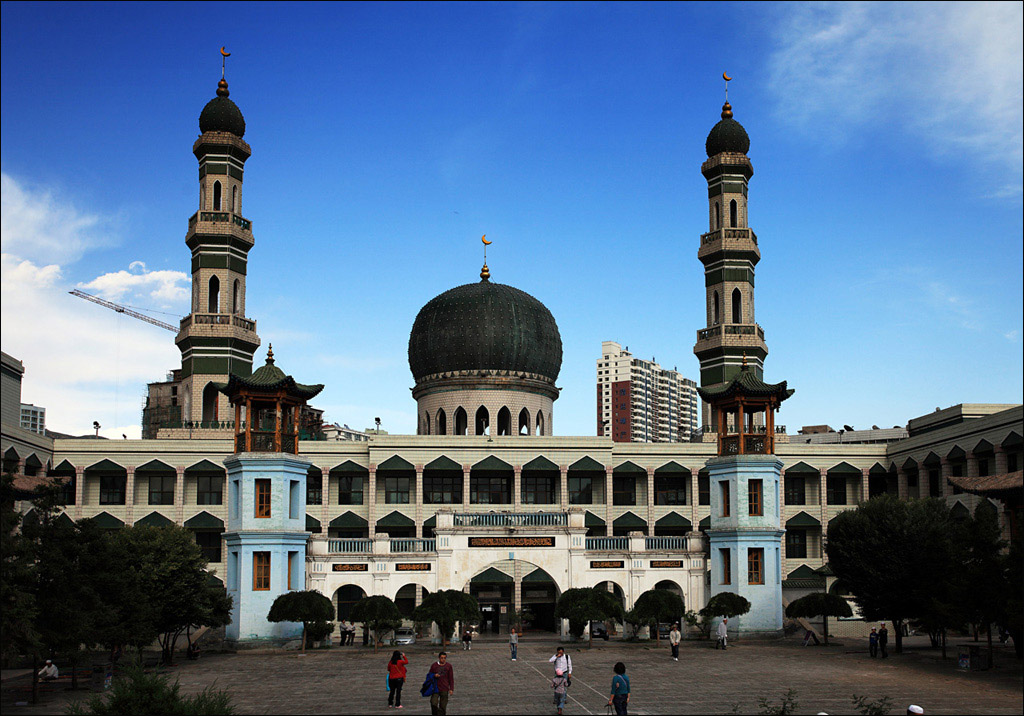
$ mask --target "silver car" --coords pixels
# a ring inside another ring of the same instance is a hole
[[[400,628],[395,631],[393,640],[392,641],[393,645],[402,645],[406,646],[415,644],[416,640],[415,631],[410,628]]]

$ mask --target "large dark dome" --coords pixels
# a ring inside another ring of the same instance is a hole
[[[244,137],[245,129],[245,120],[239,108],[228,96],[227,81],[221,80],[218,87],[217,96],[205,105],[199,117],[200,133],[211,131],[229,132],[240,138]]]
[[[723,152],[732,152],[745,154],[749,151],[750,141],[745,130],[739,122],[732,118],[732,108],[727,102],[723,107],[722,118],[712,129],[706,140],[706,154],[710,157]]]
[[[555,382],[559,373],[562,359],[562,347],[559,330],[551,313],[540,301],[517,288],[484,280],[451,289],[432,299],[421,309],[414,322],[409,341],[409,364],[415,379],[447,372],[471,370],[495,370],[538,374]]]

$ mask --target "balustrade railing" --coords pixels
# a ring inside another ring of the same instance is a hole
[[[454,513],[453,518],[453,526],[474,527],[543,527],[566,526],[568,522],[568,514],[564,512],[538,512],[534,513]]]
[[[159,428],[196,430],[198,429],[221,430],[234,429],[234,421],[192,421],[171,420],[161,422]]]
[[[629,537],[585,537],[585,549],[591,551],[628,551],[629,545]]]
[[[436,540],[432,538],[426,539],[390,539],[390,552],[395,553],[413,553],[436,552]]]
[[[189,229],[194,228],[197,220],[205,222],[216,223],[232,223],[246,231],[251,231],[251,221],[231,212],[205,211],[201,211],[193,215],[189,220]]]
[[[358,554],[368,554],[372,552],[372,540],[368,539],[328,539],[328,552],[333,553]]]
[[[749,239],[756,245],[758,242],[755,232],[748,228],[725,228],[711,231],[701,235],[701,246],[721,239]]]
[[[659,536],[657,537],[647,537],[645,540],[645,547],[647,551],[677,551],[686,549],[686,538],[681,536]]]

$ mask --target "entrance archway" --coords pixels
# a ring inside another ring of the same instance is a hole
[[[353,605],[367,595],[364,590],[357,585],[347,584],[336,590],[333,596],[332,601],[335,607],[338,622],[345,620],[351,621],[350,614]]]
[[[465,589],[478,600],[481,611],[479,630],[480,634],[508,634],[511,627],[516,626],[524,630],[557,631],[558,625],[554,617],[554,609],[560,592],[554,580],[544,569],[524,560],[502,560],[491,564],[471,579]]]
[[[414,610],[417,605],[417,589],[422,590],[422,597],[426,597],[429,593],[427,589],[415,584],[406,584],[397,591],[395,599],[395,603],[404,619],[412,620]]]

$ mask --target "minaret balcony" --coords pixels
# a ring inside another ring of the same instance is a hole
[[[244,232],[251,233],[252,221],[232,212],[214,211],[198,211],[189,218],[188,226],[190,233],[198,228],[199,223],[212,225],[216,227],[227,226],[235,226],[239,228]],[[211,227],[204,227],[205,230]]]
[[[766,349],[764,329],[754,322],[753,324],[720,324],[697,331],[697,343],[701,350],[722,346],[741,346],[758,345]]]
[[[698,259],[702,260],[707,257],[726,252],[732,252],[746,254],[750,254],[755,263],[760,259],[757,236],[753,229],[746,228],[722,228],[702,234],[700,247],[698,253]]]
[[[193,313],[181,319],[180,324],[179,332],[183,332],[191,326],[231,326],[252,332],[256,332],[256,321],[235,314],[213,313]]]

